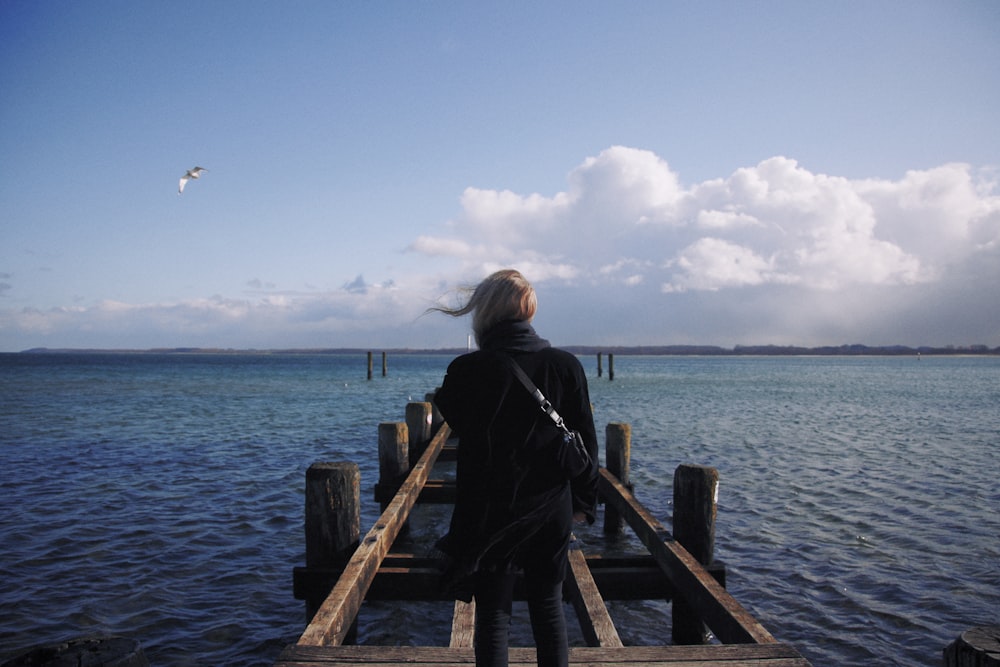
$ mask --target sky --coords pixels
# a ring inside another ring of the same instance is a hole
[[[539,294],[536,330],[555,345],[1000,345],[1000,4],[989,0],[928,1],[552,2],[93,2],[0,0],[0,352],[37,348],[464,348],[471,323],[426,311],[435,304],[456,305],[467,288],[498,268],[518,268]],[[195,165],[208,169],[178,195],[178,179]]]

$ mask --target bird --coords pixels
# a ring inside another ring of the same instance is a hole
[[[196,179],[200,178],[201,172],[208,170],[199,166],[197,166],[192,169],[188,170],[185,175],[180,178],[179,183],[178,194],[181,195],[189,179]]]

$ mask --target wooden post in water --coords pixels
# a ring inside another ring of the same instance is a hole
[[[431,439],[432,409],[430,402],[409,402],[406,407],[406,424],[408,428],[409,464],[411,468],[419,460]]]
[[[606,427],[606,468],[613,475],[627,488],[632,489],[629,481],[631,428],[629,423],[609,423]],[[623,521],[618,511],[609,504],[605,506],[604,534],[616,535],[622,531]]]
[[[311,464],[306,473],[305,506],[306,566],[310,568],[341,567],[347,564],[359,544],[360,536],[360,473],[357,464],[346,462],[318,463]],[[328,594],[326,590],[318,590],[306,599],[307,621],[311,621]],[[356,633],[356,628],[352,628],[352,633]]]
[[[382,353],[382,376],[385,377],[387,376],[387,354],[384,350]]]
[[[602,362],[602,353],[598,352],[597,355],[597,376],[601,378],[603,373]]]
[[[614,377],[614,354],[610,352],[608,356],[609,368],[609,381],[613,381]]]
[[[373,354],[370,350],[367,353],[367,379],[372,381],[373,375]]]
[[[1000,625],[974,627],[965,631],[954,641],[943,650],[943,663],[945,667],[1000,667]]]
[[[717,510],[719,474],[717,470],[712,467],[682,464],[675,469],[673,497],[674,501],[673,530],[674,538],[699,562],[705,566],[711,564],[714,554],[715,523]],[[708,644],[710,633],[702,620],[694,615],[693,610],[682,598],[674,597],[672,612],[672,635],[674,644]]]
[[[379,485],[386,485],[397,486],[404,480],[410,469],[408,438],[408,426],[404,423],[379,423],[378,431]],[[389,501],[384,501],[379,504],[383,512],[386,508]]]

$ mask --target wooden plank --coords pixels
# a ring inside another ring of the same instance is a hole
[[[656,599],[668,601],[674,597],[675,589],[657,562],[649,554],[608,557],[597,554],[585,554],[586,563],[603,600],[639,600]],[[391,552],[383,559],[365,599],[376,600],[445,600],[451,599],[440,589],[441,560],[400,553]],[[305,599],[315,593],[321,597],[319,605],[336,583],[345,568],[328,567],[324,568],[294,567],[293,572],[293,591],[295,599]],[[725,588],[725,564],[715,560],[706,570]],[[522,587],[515,586],[515,600],[524,600]]]
[[[461,600],[455,600],[452,627],[449,648],[472,648],[474,644],[475,614],[475,599],[467,603]]]
[[[575,548],[575,536],[569,552],[570,575],[565,582],[572,592],[571,598],[578,617],[584,639],[589,646],[606,647],[623,645],[602,597],[594,580],[583,553],[579,548]]]
[[[696,559],[679,544],[675,542],[669,532],[634,497],[615,477],[602,467],[599,479],[599,492],[606,502],[613,505],[626,520],[677,589],[677,594],[683,597],[724,644],[756,643],[776,643],[774,637],[719,584]]]
[[[570,664],[648,667],[705,667],[709,665],[728,667],[812,667],[794,648],[785,644],[767,644],[667,646],[624,647],[620,648],[570,647],[569,654]],[[372,646],[341,646],[319,647],[295,645],[285,648],[274,667],[320,667],[332,665],[351,665],[366,666],[382,664],[404,664],[408,667],[455,666],[475,664],[474,650],[470,648]],[[517,647],[509,649],[509,662],[513,665],[536,665],[536,649]]]
[[[650,558],[649,563],[633,566],[612,566],[602,563],[595,567],[591,565],[590,574],[603,600],[639,600],[654,599],[671,600],[675,590],[660,567]],[[416,565],[388,564],[388,556],[377,571],[366,596],[370,600],[449,600],[449,596],[441,590],[440,582],[441,564]],[[294,597],[302,600],[316,591],[324,599],[343,572],[344,568],[312,568],[296,567],[293,571]],[[524,600],[523,586],[515,588],[515,600]]]
[[[385,510],[379,519],[361,542],[338,581],[299,639],[298,644],[320,646],[341,643],[349,630],[376,573],[383,559],[406,521],[420,491],[426,481],[440,451],[450,432],[450,426],[443,424],[407,477],[399,492]]]

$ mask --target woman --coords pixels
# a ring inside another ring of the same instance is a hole
[[[585,373],[578,359],[537,336],[530,323],[538,307],[532,285],[516,270],[502,270],[482,280],[462,307],[433,309],[456,317],[472,312],[473,330],[479,349],[452,361],[434,402],[459,438],[457,472],[457,496],[448,534],[437,544],[455,562],[455,572],[470,573],[471,594],[476,598],[475,650],[477,666],[506,666],[513,588],[518,572],[522,571],[539,666],[563,667],[568,664],[568,646],[561,590],[567,567],[567,554],[573,520],[594,522],[597,481],[597,443]],[[580,432],[594,463],[572,480],[544,456],[536,455],[557,436],[556,427],[514,375],[508,363],[511,359],[521,367],[570,426]]]

